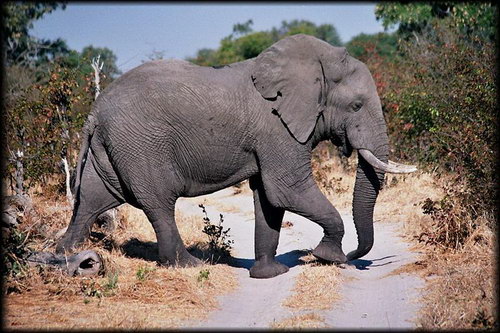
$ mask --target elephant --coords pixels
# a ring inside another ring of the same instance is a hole
[[[255,220],[255,261],[249,272],[252,278],[270,278],[287,272],[289,268],[275,259],[284,211],[296,213],[320,225],[325,233],[312,255],[329,263],[342,263],[362,257],[369,252],[373,244],[373,213],[375,202],[386,172],[407,173],[415,171],[415,167],[388,161],[389,146],[386,124],[374,81],[366,65],[349,55],[344,47],[336,47],[309,35],[297,34],[278,41],[254,58],[223,66],[199,66],[183,60],[156,60],[142,64],[114,80],[96,99],[84,126],[75,179],[76,197],[73,214],[67,231],[57,244],[56,252],[71,251],[88,237],[93,221],[103,212],[124,203],[142,209],[153,227],[157,238],[159,261],[162,265],[195,266],[203,263],[188,252],[181,239],[174,218],[176,200],[180,197],[192,197],[214,192],[248,179],[254,198]],[[353,198],[353,216],[359,243],[357,248],[345,256],[341,244],[345,228],[340,214],[319,189],[312,176],[311,155],[317,143],[328,139],[349,157],[356,148],[359,158]]]

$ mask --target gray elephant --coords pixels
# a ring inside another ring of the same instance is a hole
[[[289,268],[275,260],[281,224],[285,210],[301,215],[318,224],[324,229],[324,236],[312,255],[329,262],[341,263],[361,257],[369,252],[373,243],[373,209],[385,172],[401,173],[415,171],[414,167],[388,162],[388,137],[380,102],[372,76],[364,64],[348,55],[346,50],[307,35],[294,35],[278,41],[255,58],[221,67],[201,67],[182,60],[160,60],[146,63],[126,73],[111,83],[95,102],[84,128],[84,136],[78,163],[75,187],[77,192],[73,215],[67,231],[57,245],[57,252],[70,251],[89,236],[91,225],[102,212],[126,202],[144,211],[155,230],[161,265],[196,266],[202,262],[188,253],[180,237],[174,219],[174,208],[177,198],[207,194],[249,179],[254,196],[255,214],[255,262],[250,271],[250,277],[269,278],[286,272]],[[345,231],[340,214],[324,196],[313,179],[310,162],[312,149],[322,140],[331,140],[336,146],[342,146],[344,155],[350,156],[353,149],[358,149],[359,161],[354,191],[353,214],[359,242],[358,248],[345,256],[340,245]]]

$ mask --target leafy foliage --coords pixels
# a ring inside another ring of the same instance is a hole
[[[19,184],[24,183],[23,176],[29,187],[38,181],[46,182],[49,176],[57,175],[61,171],[59,163],[63,157],[69,162],[70,166],[75,164],[76,154],[79,143],[78,133],[89,110],[93,95],[91,59],[99,54],[104,62],[102,87],[104,88],[120,72],[115,63],[117,58],[110,49],[87,46],[80,52],[68,48],[65,42],[59,39],[53,42],[38,39],[28,35],[34,21],[60,7],[65,8],[65,4],[56,2],[44,3],[29,3],[9,2],[4,7],[4,37],[3,42],[6,52],[5,108],[6,112],[5,130],[6,134],[5,154],[10,157],[7,164],[7,174],[15,174]]]
[[[102,70],[104,76],[103,79],[109,78],[110,79],[115,77],[121,73],[116,64],[117,58],[113,51],[106,47],[95,47],[90,45],[83,48],[81,52],[78,52],[73,50],[66,56],[60,59],[59,60],[62,65],[69,68],[79,69],[83,77],[92,74],[93,70],[90,64],[93,58],[100,56],[100,60],[104,63]]]
[[[58,55],[67,54],[69,49],[64,41],[60,39],[53,41],[37,39],[29,35],[29,31],[33,26],[33,22],[38,19],[60,7],[65,8],[65,3],[57,2],[46,2],[42,3],[30,2],[8,2],[4,6],[4,33],[2,42],[6,52],[6,62],[8,65],[21,64],[28,66],[40,65],[40,63],[53,59]]]
[[[418,2],[405,4],[393,2],[378,3],[375,12],[376,18],[382,20],[382,23],[385,28],[393,27],[398,24],[398,32],[402,37],[407,38],[415,33],[419,33],[438,19],[451,18],[452,23],[459,32],[466,35],[473,34],[494,41],[496,29],[495,21],[496,5],[487,2],[471,3],[465,2],[461,3],[451,2]]]
[[[28,235],[14,227],[9,229],[5,229],[3,232],[3,241],[4,245],[2,248],[2,275],[5,277],[17,277],[24,274],[27,265],[25,259],[30,252],[30,248],[26,244],[28,240]]]
[[[151,276],[152,273],[156,271],[156,269],[148,266],[142,266],[140,267],[139,267],[136,273],[136,278],[140,281],[144,281]]]
[[[383,32],[371,35],[362,33],[352,38],[345,46],[350,55],[365,62],[368,61],[368,56],[374,52],[379,56],[384,58],[390,60],[398,54],[398,38],[396,34],[382,33]]]
[[[280,28],[273,28],[269,31],[253,32],[251,26],[254,22],[249,19],[246,23],[234,25],[232,34],[222,39],[219,48],[215,50],[205,48],[199,50],[195,58],[188,58],[188,60],[196,64],[206,66],[219,66],[241,61],[255,57],[271,45],[284,37],[300,33],[312,35],[324,40],[333,45],[341,45],[340,39],[334,26],[330,24],[324,24],[317,26],[312,22],[304,20],[283,21]]]
[[[405,6],[398,4],[377,4],[377,12],[386,24],[401,23],[397,35],[401,37],[398,46],[398,56],[392,59],[382,56],[372,47],[368,55],[367,63],[373,73],[386,116],[393,149],[392,154],[399,158],[419,161],[422,165],[452,177],[445,188],[447,196],[439,201],[428,201],[423,205],[424,212],[432,217],[436,225],[435,232],[429,236],[433,243],[453,248],[460,248],[477,227],[485,221],[493,228],[496,213],[497,185],[496,159],[498,151],[498,119],[496,97],[495,45],[487,32],[489,28],[495,26],[494,16],[490,12],[494,7],[487,4],[456,4],[448,8],[445,15],[438,14],[438,8],[421,3]]]
[[[462,40],[445,26],[435,25],[432,36],[423,34],[420,43],[410,43],[405,46],[405,51],[408,57],[402,64],[407,70],[404,75],[398,76],[398,86],[384,97],[389,111],[389,122],[396,153],[405,158],[414,157],[428,164],[439,164],[444,171],[456,173],[460,178],[465,178],[471,191],[470,202],[476,210],[483,211],[494,206],[497,178],[495,170],[498,122],[496,108],[496,92],[494,62],[495,58],[494,45],[477,38],[471,44]]]
[[[77,134],[82,126],[91,102],[91,96],[77,84],[78,70],[65,68],[55,64],[50,72],[49,80],[44,84],[34,84],[28,87],[23,94],[7,111],[6,129],[9,134],[7,144],[8,150],[12,152],[19,150],[23,152],[23,162],[25,170],[25,175],[31,185],[38,181],[42,181],[48,176],[58,172],[60,168],[59,162],[61,157],[75,158],[78,141]],[[14,160],[9,160],[8,171],[12,172],[15,167]]]

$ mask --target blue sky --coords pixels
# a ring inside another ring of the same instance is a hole
[[[326,23],[334,25],[343,42],[349,41],[352,37],[362,33],[373,33],[384,31],[381,23],[376,21],[374,11],[375,3],[335,2],[302,3],[298,2],[284,2],[270,4],[237,2],[232,4],[228,2],[216,3],[146,3],[142,2],[106,3],[70,3],[65,10],[59,9],[35,22],[32,34],[37,37],[50,39],[61,38],[65,39],[70,48],[81,51],[84,46],[109,47],[117,56],[117,66],[124,72],[142,63],[155,51],[164,53],[164,58],[184,58],[195,55],[197,50],[204,48],[217,48],[221,39],[231,33],[234,24],[246,22],[249,18],[253,20],[252,28],[256,31],[265,30],[280,26],[283,20],[303,19],[311,21],[318,25]]]

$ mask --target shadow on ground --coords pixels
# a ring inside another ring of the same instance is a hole
[[[200,259],[210,263],[223,263],[233,267],[249,269],[253,266],[255,260],[246,258],[236,258],[224,253],[211,250],[206,245],[197,243],[187,248],[192,255]],[[159,261],[157,242],[146,241],[142,241],[136,238],[131,238],[131,239],[123,243],[120,247],[125,256],[149,261]],[[277,261],[291,268],[305,263],[300,258],[310,253],[309,251],[303,250],[294,250],[292,251],[276,256]]]
[[[239,258],[228,255],[227,253],[215,252],[209,249],[205,244],[198,243],[187,248],[192,255],[208,263],[218,263],[227,264],[232,267],[250,269],[256,260],[247,258]],[[136,238],[132,238],[122,244],[120,248],[127,257],[159,262],[157,242],[143,241]],[[300,265],[304,265],[306,262],[300,258],[310,254],[311,250],[294,250],[276,256],[277,261],[291,268]],[[388,265],[395,262],[392,260],[386,260],[395,257],[395,254],[383,257],[369,260],[363,259],[358,259],[348,262],[348,265],[352,265],[359,270],[369,270],[370,268]],[[317,263],[322,264],[330,264],[319,260],[313,260]]]
[[[374,267],[378,267],[387,265],[396,262],[391,260],[389,261],[378,264],[374,264],[374,262],[380,261],[391,258],[395,257],[395,255],[391,255],[376,259],[369,260],[361,259],[359,259],[353,260],[348,262],[348,265],[353,265],[359,270],[369,270],[369,268]]]

